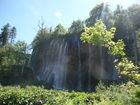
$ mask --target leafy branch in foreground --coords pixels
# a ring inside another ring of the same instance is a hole
[[[114,55],[118,57],[118,59],[115,59],[114,62],[116,63],[115,67],[119,72],[121,75],[125,75],[137,81],[138,82],[140,82],[140,74],[138,70],[140,68],[136,66],[132,61],[127,59],[125,52],[124,53],[125,46],[124,42],[121,39],[115,42],[114,40],[113,42],[113,40],[115,33],[116,29],[114,27],[109,30],[108,31],[104,23],[100,20],[98,20],[93,27],[87,27],[85,28],[85,32],[82,33],[81,38],[82,41],[85,42],[91,43],[92,45],[106,47],[108,48],[108,52],[110,55]],[[122,59],[119,59],[120,58]]]

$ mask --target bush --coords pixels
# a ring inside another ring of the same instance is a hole
[[[133,100],[133,103],[135,103],[135,105],[140,105],[140,88],[139,88],[136,90],[135,97]]]
[[[105,86],[105,85],[101,83],[97,86],[96,91],[97,92],[92,93],[78,92],[74,92],[76,91],[69,92],[65,90],[49,90],[45,89],[42,87],[28,86],[24,88],[22,88],[19,86],[14,87],[8,86],[6,87],[0,86],[0,105],[138,105],[138,104],[140,101],[140,87],[136,86],[130,82],[129,83],[120,85],[115,85]]]
[[[135,97],[135,94],[137,89],[140,89],[137,85],[135,85],[131,82],[127,82],[126,84],[122,84],[114,85],[106,86],[102,83],[99,84],[96,88],[96,92],[100,97],[101,100],[96,102],[98,103],[96,104],[101,105],[132,105],[135,103],[132,101]]]

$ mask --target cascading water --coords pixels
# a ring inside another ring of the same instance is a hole
[[[80,90],[82,89],[82,77],[81,64],[81,59],[80,46],[80,41],[78,41],[78,84],[77,89]]]
[[[63,42],[60,46],[59,53],[58,54],[58,58],[56,62],[56,64],[54,64],[54,67],[52,71],[54,71],[53,74],[54,72],[53,76],[54,74],[54,80],[53,87],[57,89],[64,89],[65,88],[66,74],[66,70],[67,70],[66,66],[67,68],[65,59],[66,55],[65,57],[66,52],[67,44],[63,44]]]
[[[67,57],[66,55],[67,51],[66,53],[67,49],[67,43],[64,42],[64,40],[60,41],[61,40],[55,40],[57,41],[52,40],[49,45],[49,46],[47,57],[45,63],[46,61],[45,67],[42,71],[39,76],[40,80],[46,81],[46,82],[51,84],[53,88],[58,89],[65,89],[66,87],[65,81],[66,81],[67,65],[67,60],[66,62]]]
[[[102,50],[103,50],[101,46],[99,47],[100,57],[100,66],[101,64],[100,69],[100,79],[104,79],[104,69],[103,58],[103,54]]]
[[[89,66],[88,73],[88,90],[91,90],[92,86],[92,82],[91,73],[93,68],[91,67],[91,63],[92,59],[91,61],[92,57],[92,53],[91,46],[89,43],[88,48],[89,55],[88,60],[88,68]]]
[[[31,66],[35,72],[36,76],[38,80],[44,81],[51,86],[56,89],[65,89],[76,90],[80,91],[85,90],[91,91],[95,86],[97,81],[99,80],[106,79],[112,80],[112,76],[115,74],[111,71],[115,69],[114,68],[111,58],[108,56],[106,51],[103,50],[106,50],[100,47],[96,47],[90,44],[86,44],[80,43],[80,39],[77,37],[72,37],[68,39],[70,40],[65,40],[65,38],[57,38],[48,40],[42,44],[41,48],[37,50],[33,51],[32,59],[32,63]],[[113,79],[115,79],[114,75]]]

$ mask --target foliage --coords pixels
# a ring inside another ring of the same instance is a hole
[[[86,26],[90,27],[94,25],[96,21],[97,20],[101,19],[103,8],[104,10],[104,3],[103,3],[96,5],[90,12],[89,16],[90,15],[91,16],[87,19],[86,20],[85,24],[86,22]]]
[[[137,50],[139,57],[138,55],[139,64],[140,66],[140,30],[139,28],[136,32],[136,40],[137,46]]]
[[[140,54],[137,51],[136,43],[139,42],[135,39],[138,39],[134,36],[137,34],[133,33],[138,30],[139,27],[140,29],[140,24],[139,20],[140,16],[139,14],[140,10],[140,5],[138,4],[132,5],[127,9],[123,9],[123,7],[119,5],[117,5],[117,8],[113,11],[110,9],[108,4],[101,3],[101,4],[96,5],[90,12],[89,16],[90,17],[85,20],[85,24],[88,28],[89,27],[93,26],[96,22],[97,20],[101,19],[106,26],[108,30],[109,29],[112,27],[115,27],[116,29],[115,33],[115,37],[114,39],[115,41],[119,39],[123,39],[124,42],[126,46],[125,52],[127,56],[133,60],[135,60],[136,64],[139,59]]]
[[[124,57],[125,54],[124,49],[125,45],[123,41],[121,40],[116,41],[118,42],[113,41],[115,30],[115,28],[111,28],[108,32],[106,28],[106,26],[101,22],[103,21],[99,20],[95,23],[94,27],[85,28],[85,32],[83,32],[81,36],[81,40],[83,40],[83,42],[87,42],[97,46],[101,46],[109,48],[108,49],[108,51],[110,55],[116,55],[122,58],[122,60],[118,61],[115,67],[119,70],[120,70],[120,74],[126,75],[132,77],[133,77],[133,79],[140,82],[140,75],[138,71],[138,67],[133,64],[131,60],[130,62],[126,57]]]
[[[84,28],[84,25],[82,21],[80,20],[76,20],[78,21],[73,21],[69,29],[68,28],[68,32],[71,33],[69,34],[76,33],[76,34],[82,32]]]
[[[28,50],[24,48],[27,47],[24,45],[28,45],[24,42],[19,41],[19,43],[18,41],[15,45],[8,43],[4,46],[0,46],[0,82],[4,82],[3,81],[7,84],[9,83],[5,81],[11,81],[17,77],[21,72],[23,67],[27,65],[30,57],[30,55],[26,53],[24,53]]]
[[[134,97],[132,101],[134,102],[132,103],[136,103],[134,104],[136,105],[140,104],[140,88],[138,88],[137,90],[136,88],[135,99]]]
[[[122,6],[118,5],[117,6],[117,7],[115,11],[114,12],[114,18],[115,22],[114,20],[114,26],[116,29],[115,36],[116,34],[115,38],[118,40],[119,39],[126,39],[128,37],[129,38],[132,33],[129,32],[132,30],[132,23],[128,14],[128,11],[123,9]]]
[[[139,81],[140,81],[140,74],[138,70],[137,71],[138,67],[136,66],[135,66],[131,60],[128,60],[128,58],[124,57],[120,59],[122,60],[118,62],[117,61],[116,67],[119,71],[121,75],[127,75],[134,79],[134,80]]]
[[[49,31],[45,28],[43,27],[41,28],[40,28],[38,32],[36,37],[35,38],[32,42],[32,47],[33,49],[37,47],[35,46],[41,46],[43,42],[50,38],[52,34],[48,32]]]
[[[85,30],[86,31],[82,33],[81,40],[83,40],[83,42],[93,43],[91,44],[95,45],[100,46],[100,45],[104,47],[106,47],[110,50],[109,51],[108,50],[109,54],[113,55],[117,55],[124,56],[125,55],[124,50],[125,45],[124,44],[122,40],[117,40],[119,41],[115,42],[112,40],[114,38],[115,28],[111,28],[108,32],[106,28],[106,26],[101,22],[103,21],[97,21],[97,23],[95,23],[94,27],[88,27],[90,28],[86,27]]]
[[[105,47],[108,47],[109,50],[108,51],[110,55],[114,55],[123,56],[125,55],[124,51],[125,45],[123,41],[121,40],[116,41],[118,42],[111,41],[106,44]]]
[[[9,37],[10,41],[10,43],[13,43],[16,36],[16,28],[14,27],[12,27],[10,31]]]
[[[0,104],[3,105],[94,105],[92,104],[99,105],[137,105],[138,101],[139,103],[140,101],[138,97],[140,96],[139,93],[140,87],[137,86],[130,82],[126,83],[128,84],[115,85],[105,86],[105,85],[101,83],[97,86],[96,91],[95,93],[76,92],[74,91],[71,92],[58,90],[48,90],[41,87],[29,86],[31,87],[27,86],[26,88],[20,88],[20,86],[14,87],[9,86],[7,87],[0,86]]]
[[[29,51],[29,47],[26,42],[22,41],[17,41],[15,45],[15,50],[22,53],[26,53],[25,54],[29,52],[28,49]]]
[[[10,25],[8,24],[4,25],[6,26],[2,26],[4,27],[0,30],[2,30],[1,34],[2,38],[2,45],[4,45],[8,42],[9,30]]]
[[[108,4],[106,3],[101,3],[97,5],[90,11],[89,16],[89,18],[85,20],[85,23],[87,27],[89,27],[93,26],[96,22],[97,20],[102,19],[102,20],[105,24],[107,27],[108,28],[112,27],[114,23],[114,17],[112,11],[110,9]]]
[[[135,103],[138,103],[140,100],[140,99],[139,99],[134,102],[133,100],[137,97],[136,94],[137,94],[136,91],[138,89],[140,89],[140,87],[136,85],[131,82],[126,82],[128,83],[123,84],[125,83],[122,84],[114,85],[107,86],[102,83],[99,83],[97,87],[96,88],[96,92],[100,97],[101,100],[98,103],[97,101],[97,105],[139,105]]]
[[[4,45],[8,43],[8,41],[13,44],[14,42],[15,36],[16,38],[16,28],[14,27],[10,28],[10,24],[9,23],[5,25],[4,25],[2,29],[1,30],[1,35],[0,40],[1,38],[0,42],[2,42],[0,44],[3,45]]]
[[[85,42],[92,43],[94,45],[98,45],[96,46],[100,45],[105,46],[106,44],[107,43],[111,41],[112,39],[113,37],[114,39],[114,34],[115,28],[113,28],[109,31],[106,30],[106,26],[100,21],[98,21],[94,26],[96,27],[85,27],[85,32],[82,33],[81,40],[83,40]]]
[[[130,18],[133,23],[134,26],[133,26],[137,31],[139,27],[140,29],[140,21],[139,23],[140,15],[140,5],[139,4],[135,4],[135,5],[130,6],[128,10],[129,10],[129,12]]]
[[[55,28],[53,33],[56,35],[66,35],[67,32],[65,28],[63,28],[65,27],[60,24],[58,24]]]

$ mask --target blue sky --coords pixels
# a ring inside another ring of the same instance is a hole
[[[140,0],[0,0],[0,28],[7,23],[10,23],[11,26],[15,26],[17,29],[17,36],[16,40],[23,40],[29,44],[30,44],[36,35],[38,29],[38,25],[40,20],[43,20],[48,28],[52,26],[54,28],[57,24],[61,23],[62,24],[67,28],[70,26],[73,20],[81,19],[82,20],[86,19],[89,15],[89,11],[97,4],[101,3],[102,2],[108,2],[106,3],[110,4],[111,8],[115,8],[116,4],[120,4],[124,6],[125,9],[127,7],[134,3],[140,3]]]

